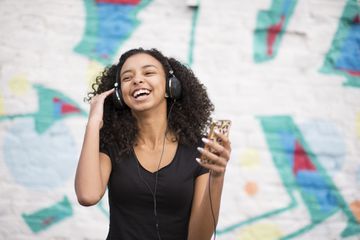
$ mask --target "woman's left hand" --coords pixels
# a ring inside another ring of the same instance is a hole
[[[216,136],[221,139],[221,145],[216,142],[206,138],[202,138],[202,140],[209,148],[205,149],[200,147],[197,148],[200,153],[205,157],[206,161],[201,161],[201,159],[197,158],[198,163],[204,167],[209,169],[212,176],[217,177],[224,176],[227,164],[230,158],[231,148],[231,144],[228,138],[224,135],[218,132],[215,132]]]

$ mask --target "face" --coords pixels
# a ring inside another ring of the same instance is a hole
[[[128,58],[123,65],[120,72],[121,90],[124,101],[133,111],[144,111],[161,106],[166,108],[165,89],[165,73],[162,64],[152,56],[145,53],[139,53]]]

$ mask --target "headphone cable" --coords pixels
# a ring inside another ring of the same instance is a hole
[[[169,110],[169,112],[167,118],[167,124],[164,136],[162,150],[159,161],[155,177],[154,191],[153,192],[151,188],[140,173],[140,165],[138,160],[137,157],[136,158],[137,166],[138,170],[138,174],[140,178],[144,183],[147,187],[151,193],[153,198],[154,208],[154,214],[156,223],[156,227],[158,238],[160,240],[161,240],[158,217],[157,212],[157,201],[156,196],[157,192],[158,178],[159,171],[165,149],[166,133],[167,135],[169,122],[171,112],[173,107],[176,100],[174,100]],[[133,148],[133,152],[135,156],[136,156],[134,149]]]

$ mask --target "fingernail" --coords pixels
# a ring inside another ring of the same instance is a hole
[[[209,143],[210,141],[210,140],[206,138],[202,138],[202,141],[205,143]]]
[[[205,151],[204,150],[203,148],[199,147],[197,147],[197,150],[201,152]]]
[[[196,158],[196,160],[200,165],[201,161],[199,158]]]

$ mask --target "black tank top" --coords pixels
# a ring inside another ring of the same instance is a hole
[[[195,158],[200,156],[195,146],[191,147],[182,145],[178,145],[174,158],[169,164],[158,171],[157,190],[156,196],[157,208],[157,219],[155,218],[154,209],[154,191],[156,172],[152,173],[143,168],[137,159],[134,153],[126,154],[119,156],[114,147],[107,147],[101,144],[100,151],[105,153],[110,157],[112,164],[112,170],[108,184],[108,191],[110,215],[110,224],[107,239],[112,240],[125,239],[154,240],[159,239],[158,232],[162,240],[183,240],[187,239],[188,231],[188,227],[196,178],[201,175],[209,171],[202,167],[196,162]],[[155,223],[158,222],[158,231]]]

